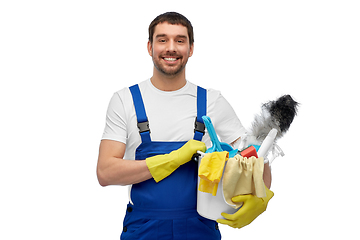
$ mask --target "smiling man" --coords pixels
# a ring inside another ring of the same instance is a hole
[[[185,77],[185,67],[189,58],[193,53],[193,37],[188,35],[188,31],[187,27],[181,24],[172,24],[168,22],[162,22],[158,23],[155,21],[150,27],[149,33],[152,37],[149,38],[148,47],[148,51],[153,60],[154,68],[153,76],[151,80],[154,86],[164,91],[170,91],[178,89],[184,86],[186,82]]]
[[[201,117],[207,115],[212,119],[216,132],[222,141],[230,144],[236,142],[246,131],[232,108],[218,90],[206,90],[186,80],[185,73],[185,67],[194,50],[193,28],[189,20],[179,13],[169,12],[156,17],[149,26],[149,37],[147,48],[154,64],[153,74],[151,78],[129,87],[124,88],[113,95],[108,108],[105,128],[100,146],[97,170],[97,174],[100,185],[104,186],[113,185],[129,185],[129,202],[126,211],[121,238],[125,240],[178,239],[199,239],[216,240],[221,239],[218,223],[200,216],[196,211],[197,197],[197,163],[191,160],[193,154],[199,150],[204,152],[212,144],[206,131]],[[265,167],[264,179],[266,184],[270,184],[270,169]]]

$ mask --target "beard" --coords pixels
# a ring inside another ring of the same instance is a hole
[[[185,59],[184,58],[177,55],[172,57],[178,58],[179,63],[172,65],[168,65],[163,61],[162,57],[152,57],[153,63],[156,69],[163,74],[170,77],[173,77],[177,75],[182,72],[185,68],[187,62],[187,58],[185,61],[181,61]]]

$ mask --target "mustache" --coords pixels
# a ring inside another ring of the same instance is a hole
[[[161,54],[160,57],[173,57],[180,58],[183,56],[177,53],[173,53],[167,52],[168,53]]]

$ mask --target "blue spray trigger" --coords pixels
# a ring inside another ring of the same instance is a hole
[[[229,158],[230,158],[234,157],[237,153],[238,150],[237,149],[233,149],[229,144],[221,142],[219,140],[216,133],[210,118],[207,116],[203,116],[202,118],[204,122],[205,126],[207,130],[213,145],[208,149],[207,149],[206,153],[219,152],[225,151],[229,152]]]

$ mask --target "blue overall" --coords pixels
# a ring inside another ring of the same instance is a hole
[[[222,239],[216,222],[202,217],[196,212],[197,194],[197,164],[194,160],[187,163],[182,165],[169,176],[161,181],[157,183],[152,179],[133,185],[131,192],[131,197],[133,204],[128,203],[126,214],[123,225],[123,230],[120,240],[153,240],[197,240],[201,239],[214,240]],[[149,126],[141,94],[137,84],[130,88],[133,99],[142,142],[136,150],[135,159],[142,160],[155,155],[166,154],[183,146],[187,142],[160,142],[151,140]],[[204,133],[203,121],[201,117],[206,114],[206,90],[202,88],[198,87],[197,96],[197,116],[195,122],[195,130],[194,139],[200,141]]]

